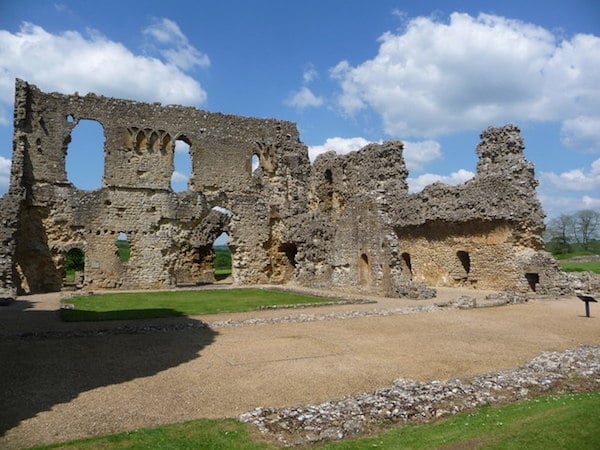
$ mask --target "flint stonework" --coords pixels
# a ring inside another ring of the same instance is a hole
[[[512,125],[484,130],[477,151],[479,159],[475,178],[459,186],[432,184],[417,194],[409,194],[401,141],[372,144],[348,155],[323,154],[312,164],[294,123],[273,119],[262,119],[208,112],[189,107],[142,103],[88,94],[84,96],[45,93],[24,81],[16,80],[12,169],[9,191],[0,201],[0,303],[7,303],[19,293],[58,291],[64,287],[66,253],[75,248],[85,252],[82,288],[163,288],[212,282],[213,241],[223,232],[228,232],[232,254],[232,274],[235,285],[290,284],[391,296],[431,297],[436,291],[425,286],[452,286],[545,293],[569,292],[568,281],[551,256],[542,251],[543,212],[537,197],[533,165],[523,157],[524,146],[518,128]],[[102,187],[94,191],[79,190],[67,178],[65,163],[72,132],[83,119],[98,121],[104,129],[104,166]],[[176,141],[188,143],[192,168],[187,191],[178,193],[171,189]],[[126,234],[131,254],[129,261],[120,261],[115,242],[121,234]],[[260,166],[252,170],[253,155]]]

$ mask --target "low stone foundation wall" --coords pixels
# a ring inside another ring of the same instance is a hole
[[[359,394],[339,400],[330,401],[319,404],[288,408],[258,408],[239,417],[242,421],[255,425],[264,434],[271,436],[286,446],[301,445],[326,440],[337,440],[373,431],[382,423],[422,423],[431,421],[437,418],[475,409],[485,405],[507,403],[559,390],[566,392],[596,390],[600,388],[600,346],[585,346],[563,352],[544,353],[523,366],[513,369],[464,378],[426,383],[403,379],[396,380],[392,386],[373,392]]]

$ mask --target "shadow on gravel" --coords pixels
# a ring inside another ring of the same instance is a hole
[[[71,401],[81,393],[100,387],[116,384],[142,377],[150,376],[200,357],[201,350],[213,342],[217,334],[201,322],[184,317],[177,317],[166,320],[137,321],[97,324],[92,328],[87,324],[75,324],[66,331],[41,332],[37,331],[8,335],[0,327],[0,437],[23,421],[49,409],[55,405]],[[57,311],[27,311],[27,301],[14,307],[20,309],[19,314],[32,314],[32,322],[39,323],[57,321]]]

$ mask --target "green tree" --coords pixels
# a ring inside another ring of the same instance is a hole
[[[583,210],[573,214],[573,221],[575,240],[582,246],[583,250],[589,251],[591,241],[598,236],[598,232],[600,231],[600,213],[592,210]]]

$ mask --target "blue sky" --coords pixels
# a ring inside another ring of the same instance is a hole
[[[348,152],[374,140],[397,139],[405,141],[405,155],[411,174],[408,182],[413,192],[436,180],[454,184],[470,179],[476,167],[475,149],[481,131],[489,125],[517,124],[523,131],[527,156],[534,164],[541,184],[537,191],[549,217],[582,209],[600,210],[600,1],[433,1],[349,0],[145,1],[3,0],[0,4],[0,193],[6,192],[11,153],[14,77],[23,78],[46,91],[94,93],[143,101],[184,104],[212,111],[260,117],[275,117],[296,122],[312,157],[325,150]],[[93,137],[94,132],[82,126],[81,134],[69,148],[69,155],[84,154],[83,163],[74,158],[68,167],[70,179],[80,187],[102,174],[102,161]],[[177,164],[173,187],[185,185],[185,167]],[[185,151],[178,151],[176,157],[185,160]],[[85,155],[95,151],[96,160]]]

